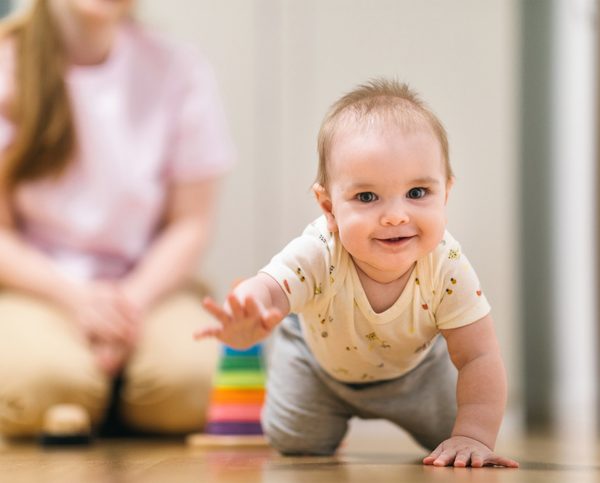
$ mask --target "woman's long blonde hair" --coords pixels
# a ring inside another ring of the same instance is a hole
[[[47,0],[35,0],[31,9],[23,15],[6,21],[0,25],[0,41],[10,39],[14,41],[15,49],[15,90],[8,115],[16,127],[15,136],[10,146],[0,157],[0,180],[4,188],[11,192],[19,183],[62,174],[72,157],[76,142],[76,136],[69,99],[64,79],[66,67],[66,56],[59,32],[50,12]]]

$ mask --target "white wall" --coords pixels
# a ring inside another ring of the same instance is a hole
[[[598,88],[596,70],[597,48],[597,3],[593,0],[555,0],[556,7],[554,17],[556,59],[554,77],[553,129],[552,144],[554,177],[552,214],[554,229],[554,273],[553,282],[555,297],[551,304],[556,313],[556,336],[554,413],[558,428],[564,437],[571,437],[580,442],[595,442],[597,438],[597,319],[596,306],[597,285],[596,264],[597,242],[596,183],[597,155],[596,93]]]
[[[218,75],[240,157],[236,171],[227,179],[215,243],[202,269],[222,295],[233,278],[252,274],[318,213],[309,191],[316,169],[316,134],[325,109],[340,95],[368,78],[381,75],[396,77],[413,85],[444,121],[450,136],[451,157],[457,180],[450,202],[450,227],[477,270],[490,301],[509,372],[512,407],[519,398],[519,366],[518,311],[520,294],[517,269],[518,257],[517,103],[518,17],[517,0],[311,0],[179,0],[175,2],[144,0],[139,2],[140,15],[150,23],[198,45],[212,61]]]

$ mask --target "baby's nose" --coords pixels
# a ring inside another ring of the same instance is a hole
[[[382,216],[381,217],[381,225],[397,225],[409,222],[409,216],[405,206],[400,202],[390,203],[390,204],[386,206]]]

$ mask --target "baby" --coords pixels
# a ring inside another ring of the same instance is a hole
[[[228,296],[223,307],[206,298],[204,305],[220,322],[220,326],[199,331],[195,337],[215,337],[231,347],[243,349],[265,338],[276,328],[263,419],[264,431],[271,444],[283,454],[332,455],[344,437],[351,417],[383,418],[398,424],[431,452],[423,461],[425,465],[472,467],[491,465],[517,467],[519,463],[493,453],[506,402],[506,377],[488,304],[475,273],[456,240],[446,230],[446,204],[453,183],[446,132],[440,121],[407,85],[381,79],[356,88],[333,105],[322,124],[318,139],[319,171],[313,190],[323,214],[280,252],[257,275],[239,284]]]

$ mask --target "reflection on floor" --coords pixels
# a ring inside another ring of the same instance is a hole
[[[0,444],[0,482],[79,482],[92,483],[125,482],[208,482],[239,483],[267,482],[271,483],[304,482],[411,482],[528,483],[545,482],[587,483],[600,481],[600,446],[581,442],[528,436],[503,437],[499,442],[498,451],[520,461],[521,469],[513,470],[492,468],[476,469],[433,468],[421,465],[420,461],[425,453],[398,430],[375,422],[363,422],[354,426],[346,443],[337,456],[329,458],[284,458],[267,449],[217,449],[207,450],[189,447],[180,440],[98,440],[88,449],[67,449],[45,450],[32,443]]]

